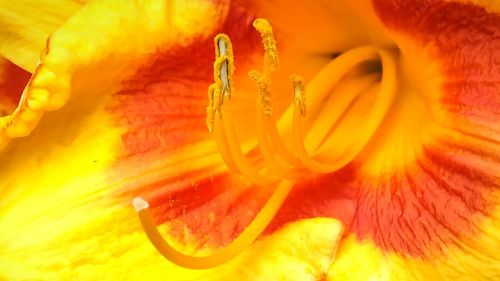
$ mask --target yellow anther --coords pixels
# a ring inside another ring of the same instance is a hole
[[[268,80],[266,76],[255,70],[251,70],[248,74],[250,78],[256,82],[257,86],[259,89],[259,98],[260,104],[264,114],[268,117],[270,117],[272,113],[272,105],[270,97],[269,86]]]
[[[222,87],[221,91],[226,98],[230,98],[233,90],[233,86],[232,84],[234,72],[234,58],[231,41],[227,35],[223,34],[218,34],[214,39],[216,59],[214,65],[214,79],[215,83],[220,82],[220,86]]]
[[[207,108],[207,126],[210,132],[212,131],[215,117],[217,114],[220,117],[224,97],[221,91],[221,88],[216,85],[217,84],[212,84],[209,88],[208,95],[209,101],[209,105]]]
[[[234,59],[231,41],[227,35],[223,34],[219,34],[214,38],[215,50],[215,54],[216,58],[214,64],[214,69],[213,73],[214,83],[209,86],[208,93],[208,100],[206,125],[210,133],[213,129],[215,116],[221,113],[221,108],[225,98],[230,99],[233,88],[232,84],[234,72]]]
[[[276,70],[279,66],[279,61],[278,54],[276,46],[276,42],[272,28],[270,24],[267,20],[262,18],[259,18],[253,21],[253,27],[260,33],[265,53],[265,68],[266,66],[265,74],[267,75],[272,71]]]
[[[306,105],[305,88],[303,80],[303,78],[299,76],[293,75],[291,77],[294,89],[294,100],[295,104],[299,109],[301,115],[305,117],[306,111]]]
[[[223,94],[229,98],[231,93],[230,83],[228,74],[227,69],[227,56],[225,55],[223,56],[217,57],[214,63],[214,84],[215,85],[220,88],[220,90]]]

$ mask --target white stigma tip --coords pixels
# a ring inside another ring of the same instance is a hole
[[[141,211],[145,209],[149,208],[149,204],[147,201],[140,197],[137,197],[132,200],[132,204],[137,212]]]

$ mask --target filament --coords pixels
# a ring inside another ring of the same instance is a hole
[[[273,177],[269,175],[264,175],[260,173],[258,169],[253,166],[245,156],[240,147],[239,142],[236,135],[234,126],[231,118],[220,118],[215,121],[215,127],[220,126],[221,130],[217,129],[217,133],[224,134],[216,138],[225,138],[227,146],[227,148],[223,148],[224,150],[228,150],[239,172],[246,176],[247,179],[257,185],[266,185],[271,184],[277,181],[279,179],[273,179]],[[224,107],[221,113],[224,115],[227,113],[227,109],[228,108]]]
[[[157,250],[161,254],[170,261],[185,268],[196,269],[206,269],[219,266],[235,258],[253,243],[261,234],[269,224],[274,217],[293,186],[293,181],[282,181],[273,193],[264,206],[258,213],[252,222],[244,229],[242,233],[227,246],[218,250],[212,254],[207,256],[192,256],[181,253],[170,245],[160,234],[149,210],[149,205],[143,198],[135,198],[133,202],[139,217],[142,226],[148,238]]]
[[[343,54],[326,66],[320,74],[308,85],[308,89],[314,91],[312,96],[313,102],[319,102],[324,94],[343,77],[348,70],[361,62],[374,59],[378,54],[382,62],[383,69],[382,80],[380,83],[377,99],[371,109],[362,128],[358,129],[359,132],[353,140],[348,150],[344,152],[341,156],[328,162],[320,162],[311,157],[304,146],[304,134],[301,123],[302,123],[301,105],[296,103],[294,107],[292,136],[293,146],[298,156],[307,167],[311,170],[320,173],[329,173],[338,170],[354,159],[354,158],[368,142],[388,110],[394,98],[396,87],[395,83],[396,77],[395,60],[388,52],[372,47],[362,47],[348,51]],[[327,151],[322,153],[327,155],[331,151],[335,151],[334,144],[326,140],[325,146]],[[303,90],[303,88],[295,86],[295,96],[302,96],[306,93],[296,93]],[[294,80],[294,84],[300,84],[300,83]],[[330,120],[334,124],[336,120]]]
[[[357,79],[350,80],[338,86],[337,91],[328,95],[321,110],[318,114],[315,120],[333,120],[333,122],[313,122],[306,136],[305,145],[313,150],[318,149],[324,142],[327,136],[331,134],[341,117],[352,102],[380,78],[378,74],[370,74]]]

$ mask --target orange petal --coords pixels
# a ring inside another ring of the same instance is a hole
[[[354,235],[347,239],[339,251],[337,262],[332,265],[329,275],[330,280],[370,280],[374,279],[421,280],[488,280],[495,279],[500,273],[498,266],[500,258],[496,250],[500,244],[499,203],[500,179],[496,173],[500,168],[500,132],[497,121],[500,117],[498,91],[500,67],[497,37],[500,33],[500,15],[484,9],[473,5],[454,3],[430,3],[423,1],[375,1],[375,10],[402,51],[403,75],[408,75],[402,84],[407,92],[420,93],[420,98],[413,96],[399,102],[400,107],[389,114],[389,121],[365,152],[358,184],[360,188],[359,199],[351,230]],[[424,108],[425,115],[418,115],[418,108]]]

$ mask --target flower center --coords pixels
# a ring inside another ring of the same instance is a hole
[[[296,181],[309,175],[331,173],[340,169],[354,160],[373,136],[391,105],[396,91],[396,60],[393,54],[385,50],[371,46],[358,47],[341,54],[330,62],[306,85],[301,77],[296,75],[291,76],[290,91],[294,101],[278,119],[273,112],[271,89],[273,74],[279,70],[279,61],[275,38],[270,23],[264,19],[255,19],[253,26],[261,34],[264,53],[264,65],[261,71],[251,70],[248,75],[256,84],[259,91],[255,105],[257,133],[257,146],[244,150],[238,138],[232,116],[231,103],[231,96],[236,93],[234,86],[234,58],[230,38],[224,34],[219,34],[214,38],[216,54],[214,66],[214,82],[208,89],[207,127],[215,139],[221,156],[230,170],[243,176],[255,186],[275,185],[277,187],[270,198],[251,223],[232,243],[209,256],[195,257],[182,254],[167,244],[158,231],[148,210],[149,204],[141,198],[134,199],[134,203],[144,229],[150,240],[160,253],[173,262],[184,267],[198,269],[214,267],[222,264],[232,259],[253,243],[264,230],[277,213]],[[361,109],[366,112],[366,118],[360,127],[352,128],[352,112]],[[360,71],[359,65],[376,62],[381,63],[382,74],[371,71]],[[350,83],[341,83],[346,76],[355,77]],[[343,134],[340,140],[338,131],[349,131]],[[255,158],[255,151],[260,153]]]

